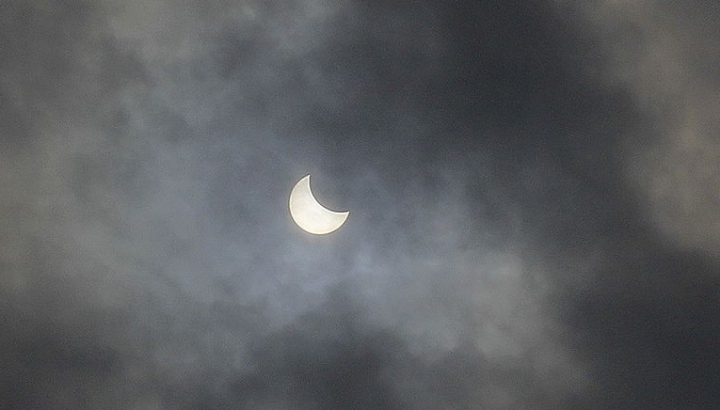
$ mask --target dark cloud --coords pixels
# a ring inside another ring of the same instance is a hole
[[[712,370],[720,358],[713,347],[720,336],[720,328],[717,321],[718,307],[713,301],[718,289],[718,274],[720,270],[717,261],[695,253],[675,252],[656,245],[652,252],[657,254],[654,258],[634,256],[623,258],[621,263],[614,264],[594,281],[592,291],[577,294],[570,317],[584,351],[590,351],[597,366],[597,379],[605,392],[600,400],[606,406],[627,408],[632,407],[665,409],[678,408],[707,408],[718,400],[717,379]]]
[[[717,168],[717,35],[714,3],[597,1],[580,4],[558,1],[409,2],[353,1],[194,2],[105,0],[97,2],[3,2],[0,6],[0,368],[0,408],[216,409],[229,408],[459,409],[708,408],[717,402],[718,289]],[[333,235],[320,238],[304,235],[289,220],[285,202],[293,182],[312,173],[315,193],[331,208],[351,210],[349,223]]]

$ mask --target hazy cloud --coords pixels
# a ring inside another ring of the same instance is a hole
[[[461,2],[247,1],[76,2],[5,2],[0,5],[0,208],[0,408],[255,409],[448,409],[707,408],[716,402],[718,324],[715,210],[717,203],[716,97],[713,4],[680,5],[663,2]],[[329,237],[309,237],[291,223],[285,202],[293,183],[311,173],[315,192],[330,208],[351,210],[347,225]]]

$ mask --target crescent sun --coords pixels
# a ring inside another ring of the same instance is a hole
[[[291,191],[289,202],[289,210],[292,217],[296,224],[302,229],[312,234],[319,235],[327,234],[337,230],[344,224],[348,217],[349,212],[338,212],[327,209],[316,200],[311,190],[309,174],[298,181]]]

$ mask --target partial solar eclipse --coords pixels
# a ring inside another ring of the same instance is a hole
[[[292,190],[289,199],[289,210],[292,217],[296,224],[302,229],[311,234],[320,235],[328,234],[337,230],[344,224],[348,217],[349,212],[338,212],[327,209],[316,200],[311,190],[310,183],[310,174],[299,180]]]

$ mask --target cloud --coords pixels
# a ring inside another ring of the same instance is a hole
[[[607,48],[609,58],[601,75],[602,81],[628,88],[639,107],[651,123],[632,132],[623,147],[626,152],[626,169],[630,183],[636,187],[647,209],[646,213],[673,244],[689,249],[701,250],[717,256],[720,233],[715,215],[720,201],[716,175],[720,161],[717,140],[719,126],[716,113],[720,102],[718,98],[718,78],[715,71],[719,56],[712,44],[716,39],[717,23],[709,17],[718,11],[712,2],[697,1],[681,5],[658,1],[636,2],[599,2],[587,10],[601,43]]]
[[[665,4],[648,3],[649,17],[625,2],[575,6],[554,2],[428,3],[289,1],[266,2],[107,2],[2,3],[0,22],[7,32],[0,50],[0,208],[0,333],[2,406],[16,408],[373,408],[406,409],[627,408],[673,406],[692,396],[698,409],[712,401],[711,378],[699,379],[717,360],[710,345],[717,335],[711,301],[718,267],[710,255],[714,239],[709,218],[713,202],[699,192],[716,179],[693,168],[712,169],[711,110],[712,71],[705,71],[700,51],[688,51],[695,66],[676,56],[680,47],[671,34],[636,38],[635,33],[673,33],[685,26]],[[331,237],[308,237],[291,224],[286,203],[291,185],[308,172],[323,204],[352,212],[347,224]],[[688,37],[694,50],[706,48],[698,36]],[[682,151],[693,161],[674,162]],[[685,222],[668,214],[680,208]],[[683,104],[664,103],[679,94]]]

